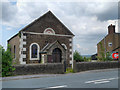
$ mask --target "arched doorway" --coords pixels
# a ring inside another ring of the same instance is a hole
[[[57,63],[62,61],[62,53],[60,49],[59,48],[55,48],[52,53],[52,56],[53,62]]]

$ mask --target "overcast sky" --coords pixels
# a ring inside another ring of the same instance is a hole
[[[9,1],[0,3],[0,6],[2,3],[2,17],[0,18],[2,21],[1,27],[2,25],[2,31],[0,31],[0,35],[2,32],[2,43],[0,43],[1,44],[6,48],[7,42],[7,40],[15,34],[21,29],[45,13],[49,10],[51,10],[60,21],[68,27],[68,29],[72,31],[75,35],[74,40],[74,50],[80,51],[79,52],[83,55],[87,54],[91,55],[97,53],[97,49],[96,46],[99,41],[107,35],[107,29],[108,25],[113,24],[117,26],[118,16],[118,3],[116,2],[73,2],[21,2],[21,0],[16,1],[14,2],[10,2],[10,0]],[[118,30],[116,27],[116,32],[118,32]]]

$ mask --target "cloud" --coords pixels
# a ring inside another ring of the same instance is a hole
[[[59,10],[63,10],[62,11],[64,10],[67,15],[75,16],[79,18],[79,17],[84,16],[90,17],[95,16],[97,16],[98,20],[105,21],[110,20],[108,19],[115,20],[113,19],[118,19],[118,3],[116,2],[103,2],[105,3],[101,2],[88,2],[90,3],[82,2],[77,3],[79,2],[71,2],[69,3],[61,3],[55,6],[54,5],[52,6],[51,4],[51,7],[55,7],[54,10],[55,12],[55,10],[59,12]]]
[[[101,2],[100,3],[96,2],[98,3],[90,3],[88,6],[86,11],[88,11],[86,12],[90,14],[88,15],[96,15],[98,18],[98,20],[105,21],[111,19],[111,20],[118,19],[118,3],[116,2],[105,2],[107,3],[103,2],[105,3]]]
[[[79,48],[81,48],[79,44],[76,44],[77,48],[81,49]]]
[[[6,22],[8,22],[15,18],[15,17],[17,13],[17,9],[15,5],[11,5],[11,3],[7,2],[3,2],[2,5],[2,20]]]
[[[98,20],[105,21],[110,19],[113,20],[118,18],[117,15],[117,3],[115,2],[110,3],[106,2],[107,3],[95,2],[91,3],[81,2],[70,2],[62,3],[64,2],[59,3],[53,2],[45,2],[47,3],[41,2],[21,2],[21,0],[18,0],[16,4],[13,4],[9,2],[3,2],[2,5],[2,16],[3,24],[5,21],[5,24],[13,26],[15,26],[10,24],[16,24],[15,21],[15,20],[19,22],[16,22],[21,25],[22,24],[28,24],[27,22],[39,17],[40,16],[45,12],[49,10],[55,11],[53,12],[57,14],[57,16],[61,17],[67,15],[65,16],[71,17],[75,17],[79,18],[84,17],[88,17],[92,18],[93,16],[97,18]],[[8,24],[7,22],[9,21],[12,23]]]
[[[2,5],[2,25],[9,27],[5,29],[8,30],[15,28],[15,29],[17,32],[20,27],[23,27],[31,22],[45,13],[49,10],[50,10],[56,15],[59,20],[63,22],[75,35],[74,42],[74,49],[78,49],[82,54],[92,54],[96,52],[96,45],[107,33],[107,26],[111,23],[115,24],[114,23],[114,22],[117,18],[117,2],[113,2],[109,3],[110,2],[88,2],[90,3],[84,2],[21,2],[21,0],[17,0],[17,2],[15,3],[7,2],[3,2]]]

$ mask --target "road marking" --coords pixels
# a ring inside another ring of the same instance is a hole
[[[94,84],[96,84],[107,83],[111,81],[103,81],[101,82],[94,82]]]
[[[108,80],[106,79],[99,79],[101,80],[96,80],[84,82],[87,83],[91,83],[103,81]]]
[[[67,87],[67,85],[61,85],[63,86],[59,86],[47,87],[50,88],[60,88]]]
[[[89,81],[84,82],[88,84],[91,83],[98,84],[102,83],[106,83],[110,82],[110,80],[118,79],[118,77],[114,78],[112,78],[104,79],[97,80]]]
[[[117,77],[115,78],[109,78],[108,80],[120,79]]]
[[[67,85],[63,85],[61,86],[56,86],[44,88],[38,89],[34,89],[37,90],[41,90],[50,89],[61,88],[67,87]]]

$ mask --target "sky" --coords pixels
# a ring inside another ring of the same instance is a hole
[[[107,35],[108,25],[112,24],[115,25],[116,25],[116,32],[118,32],[118,4],[117,0],[111,0],[111,2],[107,0],[106,2],[91,1],[91,0],[89,2],[85,0],[83,1],[85,2],[73,0],[71,1],[66,1],[68,2],[57,0],[57,2],[52,0],[52,2],[46,1],[37,1],[39,0],[33,1],[24,0],[5,0],[1,2],[0,3],[0,9],[1,13],[0,18],[1,22],[0,23],[0,44],[6,49],[7,44],[7,40],[17,33],[23,28],[30,23],[41,16],[48,11],[52,11],[57,18],[72,32],[75,36],[73,40],[73,45],[74,50],[76,50],[82,54],[80,55],[91,55],[97,53],[97,43],[101,40]]]

